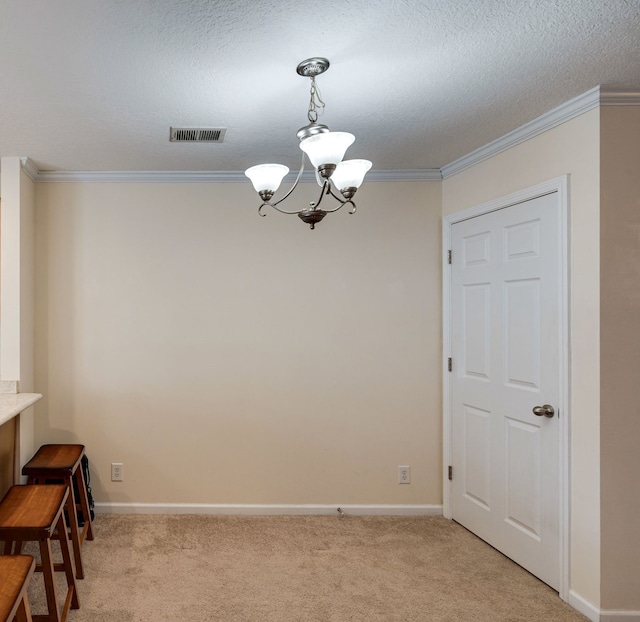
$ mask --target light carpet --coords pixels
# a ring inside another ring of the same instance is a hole
[[[557,593],[456,523],[440,517],[217,516],[99,515],[95,522],[95,540],[84,542],[83,553],[86,579],[77,582],[81,608],[70,612],[68,622],[188,622],[192,621],[255,622],[431,621],[435,622],[482,621],[579,622],[587,619],[560,600]],[[46,613],[41,575],[36,574],[29,589],[33,613]],[[58,601],[62,602],[63,573],[57,573]]]

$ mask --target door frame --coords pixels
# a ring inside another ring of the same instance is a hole
[[[460,211],[443,218],[443,427],[443,516],[452,519],[451,494],[451,483],[448,478],[448,468],[452,463],[452,440],[451,385],[447,359],[451,356],[451,269],[448,260],[448,252],[451,247],[451,229],[454,224],[552,193],[557,193],[560,225],[559,247],[560,275],[560,326],[561,342],[558,354],[560,371],[559,434],[559,458],[558,471],[560,475],[559,488],[560,583],[559,596],[565,601],[569,600],[570,573],[570,482],[570,422],[571,418],[570,401],[570,339],[569,204],[569,176],[565,175]]]

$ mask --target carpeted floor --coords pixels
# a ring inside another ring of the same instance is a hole
[[[68,622],[183,622],[200,621],[246,622],[447,621],[510,621],[579,622],[587,619],[562,602],[554,591],[455,523],[439,517],[299,517],[100,515],[95,520],[96,539],[83,545],[86,579],[77,582],[81,608],[70,612]],[[46,613],[41,575],[35,575],[29,591],[33,613]],[[63,575],[58,573],[58,584],[62,589]]]

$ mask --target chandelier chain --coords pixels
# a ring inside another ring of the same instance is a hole
[[[320,113],[321,115],[325,107],[325,103],[322,99],[321,94],[315,80],[315,76],[311,76],[310,99],[308,113],[308,118],[311,123],[315,123],[317,120]]]

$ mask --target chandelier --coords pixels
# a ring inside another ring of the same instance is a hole
[[[372,165],[371,161],[359,159],[342,160],[347,149],[356,139],[352,134],[345,132],[333,132],[325,125],[317,122],[318,115],[325,107],[316,83],[316,77],[326,71],[330,64],[326,58],[316,57],[301,62],[297,67],[297,74],[311,79],[310,99],[307,117],[309,124],[298,130],[297,134],[302,152],[301,166],[293,185],[281,199],[272,203],[272,198],[290,169],[286,166],[272,163],[253,166],[245,171],[245,175],[250,179],[262,202],[258,209],[260,216],[265,216],[264,208],[268,206],[284,214],[295,214],[312,229],[329,213],[337,211],[346,205],[351,205],[350,214],[356,213],[356,206],[352,199]],[[292,211],[284,210],[277,206],[288,198],[298,185],[304,169],[306,153],[316,172],[316,179],[322,190],[317,201],[309,203],[309,208]],[[320,209],[321,202],[328,195],[338,202],[337,206],[327,209]]]

